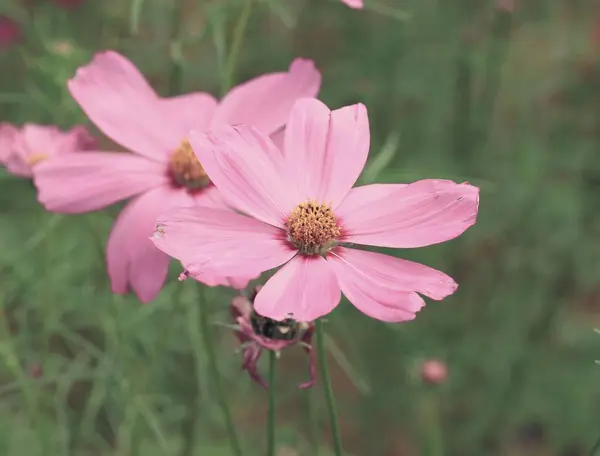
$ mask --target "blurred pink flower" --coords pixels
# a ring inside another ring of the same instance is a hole
[[[245,215],[208,208],[187,208],[175,209],[160,215],[153,241],[161,250],[182,261],[206,267],[216,273],[220,271],[250,275],[284,265],[265,285],[257,295],[254,309],[262,315],[279,321],[290,316],[301,321],[312,321],[330,312],[338,305],[342,292],[360,311],[376,319],[393,322],[411,320],[425,304],[418,292],[438,301],[453,293],[458,284],[441,272],[413,262],[382,254],[348,248],[355,244],[399,248],[422,247],[453,239],[475,223],[478,207],[479,189],[466,183],[458,184],[448,180],[424,180],[408,184],[377,184],[352,188],[367,161],[370,137],[366,106],[358,104],[331,111],[319,100],[305,99],[294,104],[285,132],[284,155],[266,136],[249,126],[221,127],[208,134],[191,132],[191,144],[211,179],[225,198]]]
[[[364,6],[364,0],[340,0],[348,6],[355,9],[362,9]]]
[[[0,50],[9,48],[17,42],[20,36],[21,32],[19,25],[12,19],[4,15],[0,15]]]
[[[259,373],[257,363],[264,349],[278,352],[293,345],[300,343],[309,356],[309,371],[310,377],[309,381],[299,385],[300,389],[311,388],[315,383],[315,363],[314,354],[311,344],[314,327],[313,323],[298,322],[293,320],[278,322],[257,315],[253,308],[253,301],[260,287],[256,287],[253,295],[249,298],[242,296],[235,297],[231,304],[231,310],[232,316],[238,327],[236,334],[242,346],[243,360],[242,369],[246,370],[252,379],[268,390],[269,385]]]
[[[30,377],[30,378],[34,378],[37,379],[42,378],[44,374],[43,367],[41,364],[38,363],[31,365],[28,372]]]
[[[439,360],[435,359],[425,360],[421,366],[420,372],[422,381],[426,383],[435,384],[440,384],[445,382],[447,378],[448,374],[447,367],[445,363]]]
[[[509,13],[513,13],[515,11],[516,5],[516,0],[497,0],[496,4],[496,8],[501,11]]]
[[[54,126],[27,124],[20,128],[7,123],[0,123],[0,163],[6,166],[9,172],[22,177],[31,177],[34,166],[51,157],[68,154],[73,152],[90,149],[96,144],[84,126],[77,126],[65,132]]]
[[[35,177],[40,200],[48,210],[64,213],[79,213],[93,211],[135,196],[120,214],[109,237],[107,248],[107,264],[113,292],[126,293],[130,285],[142,302],[149,302],[155,298],[164,284],[168,270],[169,258],[148,240],[154,228],[158,214],[171,207],[195,205],[218,207],[222,210],[227,207],[196,158],[187,139],[191,129],[203,130],[216,125],[249,123],[268,136],[283,128],[295,99],[316,96],[321,78],[312,61],[297,59],[293,61],[288,72],[266,74],[233,88],[219,103],[210,94],[197,92],[169,98],[160,98],[133,64],[120,54],[108,51],[96,55],[90,64],[79,69],[68,85],[72,95],[93,122],[109,137],[134,153],[91,152],[66,159],[58,157],[37,167]],[[188,271],[197,272],[197,278],[210,285],[229,284],[229,275],[204,277],[193,263],[183,265]],[[241,274],[236,276],[248,280],[254,277]]]

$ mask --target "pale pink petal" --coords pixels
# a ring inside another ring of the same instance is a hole
[[[371,317],[380,320],[390,322],[400,322],[415,319],[415,313],[421,309],[425,304],[422,298],[416,293],[402,288],[410,289],[409,278],[398,278],[398,284],[394,283],[385,271],[386,265],[381,263],[377,264],[378,258],[367,258],[368,264],[355,263],[361,259],[359,255],[353,256],[349,250],[345,249],[338,255],[335,251],[327,255],[327,263],[334,272],[342,291],[349,301],[362,312]],[[435,290],[430,284],[422,283],[423,286]],[[434,291],[439,295],[441,291]]]
[[[169,122],[163,126],[170,136],[180,140],[188,138],[191,130],[197,130],[204,131],[208,129],[214,115],[217,104],[216,98],[209,94],[200,92],[196,92],[169,98],[164,98],[160,99],[160,108]]]
[[[285,128],[283,128],[270,135],[270,138],[273,143],[280,151],[284,151],[284,146]]]
[[[297,196],[303,200],[308,198],[320,202],[332,204],[334,208],[342,201],[358,178],[366,162],[369,149],[370,135],[367,111],[364,105],[358,104],[331,111],[321,102],[315,99],[306,99],[297,102],[294,106],[285,133],[285,153],[290,175],[297,187]]]
[[[77,126],[68,131],[62,131],[58,127],[49,125],[25,124],[22,128],[21,132],[23,143],[21,152],[23,156],[29,156],[38,154],[50,156],[71,153],[80,150],[88,149],[96,143],[84,126]]]
[[[352,188],[340,205],[346,207],[350,207],[355,211],[359,210],[365,206],[371,205],[388,196],[394,192],[406,186],[408,184],[371,184],[358,187]]]
[[[230,211],[197,206],[195,207],[174,209],[164,213],[158,218],[156,230],[152,238],[156,246],[166,253],[179,260],[185,265],[192,265],[196,268],[205,268],[215,275],[238,277],[251,277],[280,265],[295,255],[296,251],[290,248],[283,238],[283,232],[276,228],[246,216]]]
[[[26,158],[27,150],[24,143],[21,130],[8,123],[0,123],[0,163],[4,165],[9,172],[20,177],[31,177],[32,173],[30,167],[26,162]]]
[[[217,108],[214,119],[214,125],[226,124],[230,125],[241,124],[252,125],[263,133],[269,135],[287,123],[290,111],[295,101],[301,98],[311,98],[316,96],[319,90],[321,82],[320,72],[316,69],[313,61],[297,58],[291,64],[288,72],[267,74],[253,79],[234,88],[225,96]]]
[[[362,277],[361,282],[368,283],[370,287],[404,291],[415,291],[436,300],[440,300],[454,293],[458,286],[452,278],[442,272],[421,264],[383,254],[360,250],[337,247],[329,259],[343,262],[346,267],[353,269]]]
[[[211,185],[199,191],[194,191],[191,195],[197,205],[200,206],[216,208],[223,209],[230,209],[218,189],[213,185]]]
[[[256,274],[251,277],[245,277],[241,276],[237,277],[229,277],[216,274],[211,270],[207,268],[193,264],[185,264],[185,276],[192,277],[196,280],[201,282],[211,287],[219,286],[223,286],[236,289],[241,290],[247,287],[250,281],[258,278],[260,274]]]
[[[132,154],[89,151],[84,153],[61,155],[46,160],[35,166],[34,181],[37,188],[39,201],[50,211],[64,213],[78,213],[94,211],[162,185],[169,185],[170,181],[164,165]]]
[[[64,154],[77,151],[90,150],[97,147],[97,142],[93,136],[89,132],[86,127],[79,125],[66,132],[61,132],[60,136],[57,137],[52,147],[51,153],[54,155]]]
[[[338,305],[341,298],[341,291],[334,274],[323,257],[315,256],[297,255],[266,282],[257,295],[254,304],[255,310],[261,315],[280,321],[290,316],[299,321],[312,321],[329,313]]]
[[[37,153],[51,154],[54,152],[50,150],[58,137],[60,137],[63,133],[58,127],[51,125],[25,124],[20,131],[23,138],[25,148],[27,149],[27,154]]]
[[[362,9],[364,6],[364,0],[340,0],[348,6],[355,9]]]
[[[91,63],[78,69],[74,78],[68,81],[68,89],[90,119],[109,137],[126,148],[152,159],[159,160],[166,160],[169,153],[178,145],[182,138],[173,137],[165,127],[169,122],[168,115],[164,112],[156,94],[134,64],[117,52],[107,51],[95,55]]]
[[[167,255],[154,246],[149,238],[152,234],[156,225],[156,220],[159,214],[172,207],[193,205],[193,200],[183,189],[176,189],[166,186],[162,186],[141,195],[132,200],[122,211],[116,221],[110,234],[107,246],[107,266],[113,292],[122,294],[128,292],[130,286],[141,301],[145,303],[152,301],[161,290],[167,275],[170,259]]]
[[[430,180],[419,181],[399,188],[382,198],[372,198],[373,202],[369,204],[363,204],[371,187],[378,196],[383,192],[380,186],[366,186],[360,188],[361,197],[352,197],[353,190],[342,204],[337,208],[336,215],[340,218],[345,241],[359,244],[400,248],[421,247],[447,241],[458,236],[475,223],[478,209],[479,189],[466,183],[458,184],[448,180]]]
[[[190,137],[191,145],[211,180],[220,191],[226,201],[241,211],[274,226],[283,227],[285,221],[295,204],[288,191],[288,184],[283,173],[283,156],[270,139],[251,127],[245,126],[222,126],[207,134],[193,132]]]
[[[3,122],[0,125],[0,163],[4,164],[9,156],[13,153],[14,141],[19,132],[19,129],[11,124]]]

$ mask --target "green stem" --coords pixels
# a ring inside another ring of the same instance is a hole
[[[200,332],[202,337],[202,345],[204,348],[208,363],[208,368],[210,379],[215,392],[217,401],[221,409],[225,421],[228,438],[233,456],[242,456],[242,452],[230,409],[229,408],[225,395],[222,388],[222,380],[218,368],[217,359],[211,336],[206,304],[202,298],[197,304],[196,308],[199,313]],[[205,296],[202,287],[200,293],[201,298]]]
[[[600,438],[599,438],[592,449],[590,453],[590,456],[598,456],[600,453]]]
[[[318,392],[316,387],[308,391],[306,397],[307,398],[309,426],[310,433],[311,455],[314,456],[319,456],[320,451],[319,438],[320,420],[319,411],[317,405],[317,401],[315,396]]]
[[[268,399],[268,412],[267,435],[267,456],[275,456],[276,449],[275,440],[276,391],[275,385],[276,371],[276,352],[272,350],[269,353],[269,376],[268,380],[269,384]]]
[[[425,392],[422,401],[422,408],[424,436],[423,437],[424,456],[441,456],[444,454],[442,437],[437,399],[431,391]]]
[[[183,83],[183,58],[181,50],[181,31],[180,27],[182,14],[182,0],[175,0],[171,14],[171,31],[170,54],[172,60],[168,83],[168,91],[170,96],[179,95],[182,89]]]
[[[479,100],[479,105],[476,114],[479,124],[475,145],[478,149],[482,149],[486,144],[491,132],[493,116],[495,110],[497,97],[500,89],[502,68],[507,59],[509,48],[513,17],[513,13],[502,10],[497,10],[493,19],[491,41],[485,65],[484,88]]]
[[[338,422],[338,418],[335,400],[332,386],[327,364],[325,346],[323,326],[322,320],[318,319],[315,323],[316,327],[316,342],[322,381],[325,393],[327,406],[329,414],[335,456],[343,456],[343,452]]]
[[[243,9],[234,29],[233,34],[232,42],[227,59],[224,77],[222,81],[221,92],[223,96],[228,92],[233,85],[234,81],[235,68],[237,63],[243,40],[251,12],[253,0],[246,0]]]

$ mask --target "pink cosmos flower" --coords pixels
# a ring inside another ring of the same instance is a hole
[[[340,0],[348,6],[355,9],[362,9],[364,6],[364,0]]]
[[[198,92],[169,98],[159,97],[134,65],[120,54],[108,51],[96,55],[90,64],[79,69],[68,85],[70,92],[92,121],[109,137],[134,153],[91,152],[67,158],[58,157],[36,167],[35,181],[39,191],[39,199],[48,210],[63,213],[78,213],[94,211],[123,200],[134,198],[119,215],[109,237],[107,248],[107,266],[113,292],[126,293],[130,286],[142,302],[152,301],[163,286],[168,270],[169,258],[149,241],[158,214],[171,207],[198,205],[226,208],[225,204],[193,152],[187,138],[191,129],[204,130],[213,126],[243,123],[251,124],[266,135],[274,134],[284,126],[294,102],[299,98],[316,96],[321,78],[312,61],[295,59],[287,72],[266,74],[235,87],[218,103],[212,95]],[[197,279],[210,285],[229,284],[228,272],[219,277],[186,263],[185,268]],[[246,278],[244,285],[254,276],[241,274],[239,278]]]
[[[297,344],[301,344],[309,357],[309,370],[310,380],[299,385],[300,390],[314,386],[316,380],[314,352],[311,345],[312,337],[314,333],[314,324],[310,322],[299,322],[292,320],[278,322],[258,315],[253,309],[253,302],[261,286],[255,288],[251,297],[238,296],[231,302],[231,314],[237,325],[236,335],[242,346],[243,359],[242,369],[247,371],[251,378],[266,389],[270,387],[258,371],[258,361],[264,349],[279,352],[284,349]]]
[[[23,177],[32,177],[32,168],[50,157],[69,154],[73,152],[90,149],[96,144],[84,126],[77,126],[65,132],[54,126],[50,126],[31,124],[25,124],[22,128],[6,123],[0,123],[0,163],[4,164],[10,173]]]
[[[408,184],[377,184],[352,188],[365,164],[369,150],[370,134],[366,107],[358,104],[331,111],[319,100],[299,100],[292,110],[285,132],[283,154],[269,138],[249,126],[221,127],[210,133],[191,133],[191,144],[213,182],[229,202],[246,215],[209,208],[186,208],[172,210],[160,216],[153,241],[161,250],[183,261],[203,266],[217,273],[253,274],[284,265],[265,285],[257,295],[254,305],[259,314],[279,321],[290,316],[301,321],[312,321],[330,312],[338,305],[342,292],[361,312],[380,320],[394,322],[412,320],[425,303],[418,293],[439,301],[455,291],[458,285],[444,273],[416,263],[377,253],[350,248],[353,244],[399,248],[412,248],[436,244],[456,237],[475,223],[478,207],[479,189],[466,183],[459,184],[446,180],[423,180]]]

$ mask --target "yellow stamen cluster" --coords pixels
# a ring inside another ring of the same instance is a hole
[[[36,153],[29,155],[26,160],[26,163],[31,167],[49,158],[47,154],[39,153]]]
[[[308,201],[298,205],[292,212],[287,221],[288,235],[288,240],[298,248],[302,253],[309,254],[317,254],[324,255],[335,243],[336,239],[340,236],[341,232],[332,209],[328,204],[320,204],[314,201]]]
[[[175,182],[179,185],[186,187],[191,190],[193,190],[205,187],[211,182],[204,169],[196,157],[188,140],[183,140],[178,148],[171,154],[170,166],[171,174]]]

